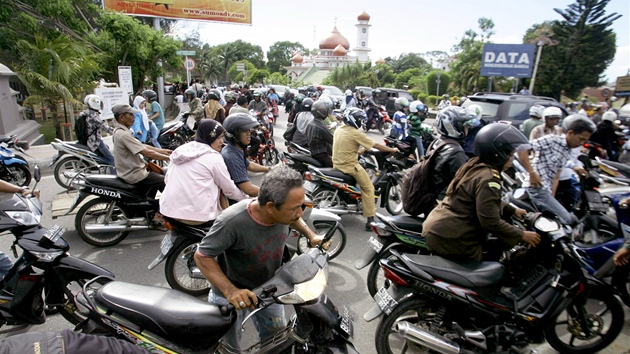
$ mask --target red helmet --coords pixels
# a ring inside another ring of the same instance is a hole
[[[322,90],[322,87],[321,86],[317,86],[317,90],[320,91]]]

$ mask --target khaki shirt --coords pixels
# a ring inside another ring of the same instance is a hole
[[[334,168],[338,169],[345,173],[352,173],[355,166],[359,165],[357,152],[360,146],[362,146],[366,149],[369,149],[373,147],[375,143],[362,132],[354,127],[347,125],[343,125],[335,131],[333,138],[333,149],[332,158]]]
[[[144,145],[137,140],[133,135],[130,129],[118,123],[113,135],[115,164],[117,176],[130,184],[135,184],[147,177],[149,173],[146,169],[146,163],[140,152],[146,149]]]

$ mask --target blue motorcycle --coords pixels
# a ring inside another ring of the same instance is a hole
[[[15,155],[9,148],[9,146],[6,141],[0,141],[0,179],[20,186],[27,186],[31,183],[32,177],[30,169],[26,160]]]

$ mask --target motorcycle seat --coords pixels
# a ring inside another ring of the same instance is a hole
[[[96,291],[94,298],[96,304],[111,310],[143,329],[164,337],[181,341],[185,338],[190,339],[195,336],[213,337],[217,340],[227,332],[236,319],[236,314],[233,310],[226,314],[222,314],[219,306],[199,299],[186,293],[166,288],[128,283],[119,281],[113,281],[106,284]],[[199,343],[199,337],[193,341]]]
[[[510,203],[514,204],[519,208],[529,211],[538,211],[537,209],[531,200],[528,194],[524,188],[520,188],[509,194],[509,199]]]
[[[288,153],[287,155],[292,159],[303,163],[312,165],[316,167],[322,167],[322,164],[317,160],[309,156],[301,154],[294,154]]]
[[[89,175],[85,177],[85,181],[90,184],[99,186],[125,190],[132,191],[138,188],[136,186],[128,183],[114,175]]]
[[[437,256],[432,256],[412,254],[404,254],[403,257],[406,257],[413,265],[435,277],[464,287],[471,288],[485,287],[499,283],[503,279],[505,272],[505,268],[501,263],[495,262],[460,261],[456,262]]]
[[[403,230],[412,232],[417,233],[422,233],[422,226],[425,219],[423,218],[407,215],[397,215],[393,216],[386,217],[383,221],[390,222],[398,228]]]
[[[337,169],[331,168],[320,168],[319,170],[326,176],[334,178],[343,181],[343,182],[351,185],[355,185],[356,184],[356,180],[352,176],[348,175]]]
[[[626,176],[630,176],[630,166],[627,165],[623,163],[614,162],[609,160],[602,160],[602,164],[608,165],[620,171]]]

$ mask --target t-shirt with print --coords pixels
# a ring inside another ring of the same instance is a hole
[[[203,239],[199,245],[198,252],[207,257],[216,257],[219,264],[226,277],[237,287],[243,289],[252,289],[261,285],[274,276],[275,272],[282,265],[282,257],[285,243],[288,237],[289,225],[279,224],[264,224],[261,220],[256,220],[250,209],[254,200],[247,199],[240,202],[226,209],[219,215],[209,232]]]
[[[150,108],[151,106],[150,117],[151,117],[157,112],[159,113],[158,117],[156,117],[153,121],[159,131],[163,128],[165,121],[163,110],[159,103],[154,101],[155,102],[152,102]]]
[[[118,124],[113,134],[114,152],[114,158],[117,176],[129,183],[134,185],[147,177],[149,173],[146,169],[146,163],[140,152],[144,150],[145,146],[136,139],[129,128]]]
[[[247,171],[247,167],[249,166],[249,162],[244,151],[240,149],[231,143],[229,143],[220,151],[232,179],[237,186],[240,183],[249,181],[249,177]]]
[[[357,152],[360,146],[362,146],[366,149],[369,149],[373,147],[375,143],[362,132],[351,126],[347,125],[343,125],[335,131],[333,138],[333,152],[332,157],[334,168],[338,169],[345,173],[349,173],[353,172],[356,165],[359,165]]]

